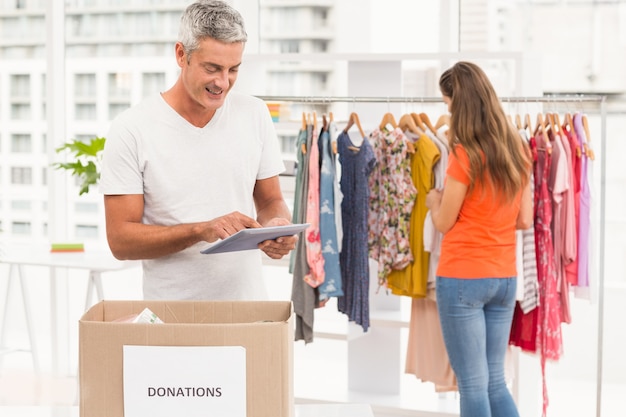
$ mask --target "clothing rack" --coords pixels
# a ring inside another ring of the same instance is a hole
[[[598,302],[597,356],[596,408],[596,417],[601,417],[602,394],[604,319],[604,279],[605,271],[604,264],[605,240],[605,211],[606,169],[606,96],[602,95],[574,94],[576,95],[551,95],[532,97],[499,97],[500,101],[504,103],[535,104],[582,103],[598,103],[600,108],[600,160],[599,239]],[[256,96],[261,99],[268,102],[295,102],[305,104],[356,103],[441,103],[444,101],[439,97],[377,96],[368,97],[364,96],[268,96]]]
[[[256,96],[264,101],[275,102],[295,102],[307,104],[349,103],[441,103],[444,101],[439,97],[422,97],[392,96],[386,97],[380,96],[374,97],[356,96],[352,97],[344,96],[342,97],[336,96]],[[607,97],[600,95],[547,95],[549,96],[529,97],[500,97],[500,101],[508,103],[526,103],[530,104],[535,103],[572,103],[593,102],[600,103],[603,107]]]

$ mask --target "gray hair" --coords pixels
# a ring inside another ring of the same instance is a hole
[[[183,45],[185,52],[189,55],[199,48],[199,43],[202,39],[211,38],[226,43],[236,43],[240,42],[245,43],[247,40],[247,34],[245,30],[243,18],[240,13],[224,1],[218,0],[199,0],[188,6],[181,17],[178,39]]]

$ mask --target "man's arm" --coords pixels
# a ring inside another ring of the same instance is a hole
[[[213,242],[227,237],[242,229],[261,226],[255,220],[238,212],[234,212],[209,221],[170,226],[152,225],[143,224],[142,219],[144,207],[143,195],[139,194],[132,195],[105,195],[104,199],[107,239],[113,255],[118,259],[124,260],[131,259],[152,259],[178,252],[200,241]]]
[[[274,176],[263,180],[257,180],[254,191],[254,198],[257,214],[257,221],[264,226],[274,226],[291,224],[291,214],[287,205],[283,197],[278,176]],[[275,240],[268,240],[260,244],[259,248],[268,255],[271,259],[279,259],[295,248],[299,236],[295,235],[293,236],[281,237]]]

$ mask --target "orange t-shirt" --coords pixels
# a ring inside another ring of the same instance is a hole
[[[457,221],[452,228],[443,237],[437,275],[443,277],[468,279],[483,278],[500,278],[516,276],[516,221],[519,213],[522,192],[520,191],[511,203],[504,204],[493,193],[492,188],[477,181],[473,190],[465,196]],[[456,156],[450,152],[446,175],[469,186],[469,159],[463,147],[459,145],[456,149]]]

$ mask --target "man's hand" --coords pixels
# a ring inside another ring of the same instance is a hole
[[[267,256],[273,259],[280,259],[289,253],[290,251],[294,249],[298,240],[298,235],[280,237],[274,240],[267,240],[259,244],[259,249],[263,251]],[[286,218],[272,218],[265,226],[267,227],[286,225],[291,224]]]

